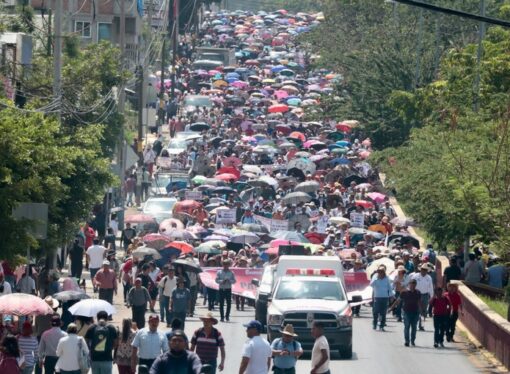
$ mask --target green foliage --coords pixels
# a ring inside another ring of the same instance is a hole
[[[288,11],[292,13],[305,12],[317,12],[321,11],[322,7],[322,0],[262,0],[260,3],[259,9],[268,12],[277,11],[275,10],[283,9]]]
[[[32,7],[28,6],[17,6],[15,15],[7,15],[4,20],[6,31],[13,32],[33,33],[35,31],[34,20],[34,11]]]

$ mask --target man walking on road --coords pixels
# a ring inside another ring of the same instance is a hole
[[[444,348],[444,336],[446,332],[448,326],[451,309],[451,305],[449,299],[443,295],[443,291],[441,287],[435,289],[435,293],[429,303],[429,315],[433,315],[434,327],[434,347],[437,348],[439,344],[439,346]]]
[[[131,362],[131,368],[135,373],[137,364],[146,366],[149,369],[160,354],[169,351],[168,341],[164,333],[158,331],[159,317],[156,313],[149,316],[149,327],[139,330],[135,336],[132,343],[133,348]]]
[[[99,299],[105,300],[111,304],[113,304],[113,297],[114,293],[117,294],[117,277],[114,271],[110,270],[110,261],[106,259],[102,263],[103,267],[96,274],[93,280],[94,287],[99,288]]]
[[[195,351],[203,364],[209,364],[212,368],[209,374],[216,374],[216,366],[222,372],[224,368],[225,358],[225,342],[220,332],[212,326],[217,324],[219,320],[215,319],[210,311],[206,315],[199,318],[203,323],[203,327],[196,330],[191,340],[191,351]],[[219,365],[217,365],[218,347],[221,353],[221,360]]]
[[[274,364],[273,368],[274,374],[295,374],[296,372],[295,366],[299,357],[304,353],[300,343],[294,339],[298,336],[294,332],[293,325],[287,324],[281,332],[281,337],[274,340],[271,345]]]
[[[154,362],[150,369],[150,374],[179,374],[183,373],[188,374],[201,374],[202,365],[199,358],[195,353],[186,350],[187,344],[186,336],[182,330],[176,330],[172,335],[170,339],[170,349],[169,351],[158,356],[158,357]]]
[[[383,331],[386,323],[386,315],[389,304],[389,300],[393,295],[393,291],[390,279],[386,275],[386,269],[384,266],[380,266],[377,271],[377,276],[372,280],[370,284],[373,289],[373,297],[374,301],[373,306],[373,329],[375,330],[377,327],[380,318],[380,330]]]
[[[108,374],[112,373],[113,365],[113,351],[117,348],[119,335],[117,329],[112,325],[107,325],[108,315],[104,310],[97,313],[97,324],[92,325],[88,330],[85,336],[85,338],[90,348],[91,366],[92,374]]]
[[[142,287],[142,281],[140,278],[136,278],[135,283],[135,287],[131,288],[128,294],[128,304],[132,309],[132,319],[137,325],[138,329],[144,328],[145,324],[145,313],[147,309],[147,304],[150,303],[150,296],[148,290],[144,287]]]
[[[189,309],[189,305],[191,300],[191,295],[189,289],[185,288],[185,282],[184,278],[180,277],[177,280],[177,287],[172,292],[170,308],[173,319],[177,318],[182,321],[182,328],[184,331],[186,315]]]
[[[54,314],[51,319],[51,328],[43,333],[39,345],[38,356],[40,361],[39,364],[40,368],[44,367],[44,374],[55,374],[55,366],[58,360],[56,351],[59,340],[68,334],[61,330],[61,320],[59,314]]]
[[[420,268],[420,273],[411,274],[411,278],[417,281],[416,289],[421,293],[421,317],[423,317],[423,322],[425,321],[429,302],[430,298],[434,295],[434,287],[433,282],[431,277],[428,273],[429,269],[426,264],[422,264]],[[424,332],[424,328],[422,322],[422,318],[420,318],[419,323],[419,330]]]
[[[448,283],[448,290],[444,295],[449,299],[451,306],[451,313],[449,317],[448,326],[446,332],[446,337],[448,342],[455,342],[454,338],[456,326],[457,318],[458,320],[459,310],[462,316],[463,314],[463,309],[462,300],[460,295],[458,291],[458,285],[454,283]]]
[[[324,335],[324,325],[320,322],[314,322],[312,327],[311,334],[315,339],[315,342],[312,351],[311,361],[312,367],[310,374],[330,374],[329,366],[330,356],[330,351],[329,344],[326,337]]]
[[[121,236],[121,244],[123,247],[125,251],[126,251],[129,245],[132,244],[132,240],[136,237],[136,229],[132,228],[130,223],[128,222],[126,225],[125,229],[122,231]]]
[[[223,266],[223,269],[218,271],[216,277],[215,281],[219,286],[219,292],[220,312],[221,322],[224,322],[224,320],[229,321],[231,308],[232,296],[232,285],[236,283],[236,279],[234,274],[229,268],[231,264],[231,260],[227,258],[222,262]],[[225,311],[225,301],[226,303],[226,314]]]
[[[163,267],[163,273],[165,274],[158,284],[159,292],[160,310],[160,314],[161,322],[166,322],[168,328],[173,320],[170,310],[170,300],[172,296],[173,290],[177,287],[176,280],[174,273],[174,268],[167,265]]]
[[[272,352],[269,342],[260,336],[263,329],[262,325],[258,320],[253,320],[246,324],[245,324],[247,336],[249,339],[245,344],[243,348],[242,359],[239,370],[239,374],[267,374],[270,368]]]
[[[87,248],[86,254],[87,258],[87,262],[89,263],[89,267],[91,280],[93,280],[96,274],[102,266],[106,251],[107,251],[105,247],[99,244],[100,243],[98,237],[93,240],[93,245]],[[97,287],[94,285],[93,289],[95,294],[97,291]]]
[[[417,280],[411,279],[408,285],[409,289],[401,292],[396,305],[403,304],[402,309],[404,313],[404,332],[405,346],[408,347],[410,343],[415,347],[415,342],[418,322],[420,318],[421,304],[421,293],[416,288]],[[411,334],[409,333],[411,329]]]

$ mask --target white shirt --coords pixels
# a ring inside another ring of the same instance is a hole
[[[246,342],[243,348],[243,352],[242,357],[249,357],[249,361],[245,374],[267,374],[269,369],[268,368],[268,360],[272,355],[271,347],[268,341],[260,336],[255,336]]]
[[[60,339],[57,348],[56,353],[59,358],[57,362],[56,367],[61,370],[68,371],[74,371],[80,369],[78,359],[79,349],[78,344],[81,340],[81,349],[88,354],[89,350],[85,341],[82,337],[75,334],[69,334],[69,335]]]
[[[109,228],[112,228],[114,235],[117,236],[119,228],[118,227],[118,222],[115,220],[111,220],[109,226]]]
[[[419,293],[425,294],[429,293],[430,297],[433,297],[434,293],[434,291],[433,282],[431,277],[428,273],[424,276],[421,275],[421,273],[413,273],[410,277],[415,280],[417,281],[416,289],[421,292]]]
[[[323,335],[316,339],[312,350],[311,361],[312,369],[321,361],[322,357],[322,350],[325,349],[327,350],[328,360],[322,365],[317,369],[317,373],[326,373],[329,369],[329,363],[330,353],[329,344],[325,336]]]
[[[0,292],[0,296],[2,295],[11,294],[12,292],[12,288],[9,282],[8,282],[4,280],[2,284],[3,284],[4,288],[3,292]]]
[[[89,267],[93,269],[96,269],[101,268],[104,258],[104,254],[106,250],[105,246],[99,245],[92,245],[87,249],[86,253],[90,258]]]
[[[176,277],[171,278],[168,276],[164,276],[160,281],[158,285],[162,290],[162,293],[164,296],[171,297],[173,291],[176,287]]]

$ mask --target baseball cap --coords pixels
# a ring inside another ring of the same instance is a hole
[[[246,324],[243,324],[243,326],[247,329],[255,328],[256,329],[260,332],[262,332],[263,328],[262,324],[258,321],[256,320],[252,320]]]

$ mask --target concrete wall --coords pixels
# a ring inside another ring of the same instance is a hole
[[[493,353],[496,357],[506,368],[510,369],[510,323],[490,308],[472,291],[466,285],[462,284],[458,287],[461,295],[464,308],[464,315],[460,317],[460,321],[469,331],[489,352]],[[436,269],[438,273],[438,285],[439,283],[439,274],[448,264],[448,259],[443,256],[439,256],[437,262]]]

